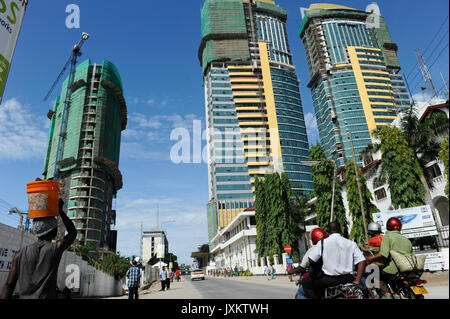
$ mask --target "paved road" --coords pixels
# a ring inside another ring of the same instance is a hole
[[[295,284],[289,282],[286,277],[281,277],[270,281],[263,277],[237,278],[230,278],[226,279],[220,278],[212,278],[208,277],[202,281],[191,281],[189,276],[183,276],[182,282],[175,282],[171,284],[171,289],[167,291],[159,291],[160,287],[159,283],[157,283],[149,289],[140,293],[140,299],[245,299],[292,299],[296,292],[296,288]],[[449,286],[447,281],[432,285],[425,285],[429,293],[424,297],[427,299],[449,299]],[[126,296],[111,298],[112,299],[126,299]]]
[[[208,278],[204,280],[191,282],[192,284],[197,290],[200,295],[205,299],[292,299],[296,292],[296,288],[295,283],[288,287],[284,287],[279,285],[273,285],[270,281],[264,282],[252,283],[236,280],[232,280],[217,278]]]

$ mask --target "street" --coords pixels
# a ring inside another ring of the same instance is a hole
[[[183,276],[181,282],[172,282],[170,290],[159,291],[160,287],[159,283],[156,283],[147,290],[140,292],[140,299],[245,299],[293,299],[298,287],[286,277],[281,276],[273,280],[268,280],[264,277],[260,276],[248,277],[214,278],[208,277],[204,280],[196,281],[191,281],[189,276]],[[449,292],[448,275],[446,272],[443,276],[431,275],[426,276],[430,283],[425,286],[429,293],[424,297],[427,299],[449,299]],[[127,296],[108,298],[111,299],[126,299]]]

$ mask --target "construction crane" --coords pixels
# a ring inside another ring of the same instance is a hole
[[[71,55],[60,73],[54,82],[46,96],[45,95],[44,102],[48,99],[64,74],[67,68],[70,66],[70,72],[65,94],[64,107],[62,115],[62,121],[60,126],[60,130],[56,156],[54,174],[53,178],[56,180],[59,178],[59,173],[60,167],[59,163],[62,159],[64,142],[66,135],[67,124],[68,110],[70,106],[71,102],[71,93],[72,95],[71,87],[74,81],[75,72],[75,68],[77,63],[78,57],[82,56],[81,48],[86,40],[91,36],[87,33],[83,32],[80,41],[73,47],[71,51]],[[49,111],[48,117],[51,119],[54,115],[53,111]]]

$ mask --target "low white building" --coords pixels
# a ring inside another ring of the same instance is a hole
[[[210,264],[209,269],[218,269],[231,268],[233,269],[237,266],[241,271],[249,270],[254,273],[258,267],[257,256],[255,252],[256,248],[256,228],[254,207],[250,207],[241,213],[226,227],[220,230],[212,240],[211,243],[212,248],[210,252],[215,255],[214,262]]]

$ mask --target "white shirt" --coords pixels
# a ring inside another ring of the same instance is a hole
[[[326,275],[333,276],[348,274],[352,273],[355,265],[362,261],[365,261],[365,258],[355,242],[347,239],[336,233],[334,233],[324,240],[317,244],[309,254],[309,258],[315,262],[321,257],[321,245],[324,244],[323,253],[323,270]]]
[[[300,267],[304,268],[302,269],[306,269],[310,266],[309,257],[309,256],[311,252],[314,248],[316,246],[312,246],[314,247],[309,248],[305,254],[304,255],[300,264]]]

